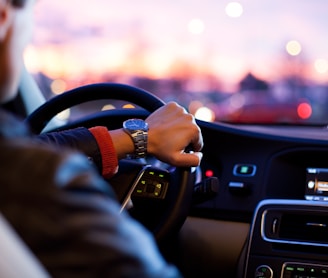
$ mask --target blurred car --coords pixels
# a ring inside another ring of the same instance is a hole
[[[312,114],[312,108],[310,103],[307,99],[301,98],[299,99],[279,100],[272,96],[268,95],[268,91],[242,91],[244,92],[235,93],[223,101],[210,107],[214,110],[215,116],[215,120],[219,122],[237,123],[262,124],[285,124],[292,123],[297,124],[304,123],[309,120]]]

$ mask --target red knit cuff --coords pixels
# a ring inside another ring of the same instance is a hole
[[[114,147],[112,139],[106,127],[98,126],[96,127],[90,128],[89,130],[95,138],[96,140],[101,153],[102,163],[102,176],[105,178],[109,178],[116,174],[118,170],[118,160],[115,148]]]

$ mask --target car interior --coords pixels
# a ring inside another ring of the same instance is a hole
[[[149,156],[145,159],[135,160],[124,159],[120,163],[119,173],[108,181],[115,190],[123,207],[129,197],[135,205],[128,212],[152,232],[164,257],[178,267],[184,277],[234,277],[238,278],[261,277],[328,277],[328,145],[327,122],[320,108],[321,122],[317,118],[312,122],[308,119],[295,122],[269,122],[213,121],[195,117],[204,138],[203,159],[200,166],[188,169],[173,167]],[[161,96],[157,96],[151,87],[141,86],[128,82],[105,81],[79,85],[60,94],[46,99],[33,75],[26,70],[23,75],[18,98],[8,108],[22,111],[22,115],[35,133],[63,130],[80,126],[104,125],[110,129],[121,127],[123,121],[130,118],[144,118],[168,101]],[[33,271],[31,277],[49,277],[46,272],[4,219],[0,218],[0,242],[9,244],[0,251],[0,277],[24,277],[19,273],[8,273],[7,266],[12,264],[12,258],[7,257],[12,253],[5,250],[13,250],[14,260],[25,261],[26,271]],[[134,105],[134,109],[119,108],[84,114],[70,120],[55,119],[58,113],[89,101],[123,101]],[[297,99],[312,105],[314,115],[316,107],[312,99],[304,100],[304,90],[309,95],[319,88],[323,97],[319,102],[327,108],[325,100],[328,92],[327,69],[324,82],[316,86],[300,84],[300,95]],[[257,94],[263,90],[263,86],[259,89],[251,85],[251,89]],[[158,193],[154,188],[155,182],[163,185]],[[320,2],[321,7],[328,7],[326,3]]]

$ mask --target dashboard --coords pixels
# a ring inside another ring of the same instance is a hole
[[[207,179],[215,176],[220,181],[216,196],[210,196],[203,202],[193,206],[190,215],[194,217],[215,219],[227,223],[248,223],[250,228],[245,244],[242,248],[237,277],[327,277],[328,266],[327,262],[328,256],[328,217],[326,217],[328,210],[328,142],[328,129],[321,127],[291,126],[254,126],[221,124],[215,125],[203,122],[198,122],[202,129],[205,144],[203,152],[205,158],[202,163],[201,168],[203,179]]]
[[[210,215],[215,218],[226,218],[249,222],[257,205],[261,200],[271,198],[305,200],[305,195],[312,194],[307,189],[307,179],[309,169],[328,169],[328,163],[328,130],[322,128],[304,127],[279,127],[275,126],[263,128],[220,124],[215,126],[201,121],[201,126],[205,144],[203,151],[205,158],[201,166],[203,178],[213,175],[219,178],[219,189],[216,197],[194,207],[192,212],[196,215]]]

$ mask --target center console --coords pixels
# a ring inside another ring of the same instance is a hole
[[[309,277],[309,278],[328,277],[328,202],[319,201],[303,200],[271,199],[260,202],[256,210],[252,224],[249,241],[246,254],[246,262],[244,270],[244,278],[255,277],[294,278]]]

